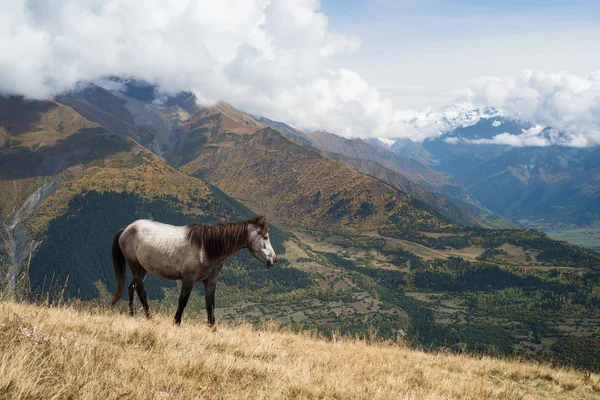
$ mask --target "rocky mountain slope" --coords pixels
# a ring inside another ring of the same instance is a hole
[[[411,158],[396,154],[387,148],[367,140],[359,139],[347,139],[328,132],[317,131],[306,135],[314,146],[323,150],[331,157],[341,160],[369,175],[374,176],[424,202],[448,218],[463,224],[495,228],[515,227],[511,223],[483,207],[465,187],[448,174],[434,170]]]

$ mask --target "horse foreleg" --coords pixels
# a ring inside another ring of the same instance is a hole
[[[206,307],[208,322],[211,326],[215,324],[214,309],[215,302],[214,300],[216,285],[216,278],[203,281],[204,287]]]
[[[130,284],[128,289],[129,299],[129,307],[130,315],[133,316],[134,316],[135,311],[134,308],[134,302],[135,286],[133,278]]]
[[[178,307],[177,311],[175,315],[174,322],[176,325],[180,325],[183,312],[187,304],[190,294],[193,289],[195,281],[191,279],[184,279],[182,283],[182,287],[180,295]]]

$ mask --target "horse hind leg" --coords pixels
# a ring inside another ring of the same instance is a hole
[[[151,317],[147,297],[147,293],[146,293],[143,281],[144,278],[141,278],[141,283],[136,283],[136,285],[135,285],[138,296],[139,297],[145,312],[147,318],[150,319]]]
[[[134,305],[135,283],[135,279],[132,279],[131,283],[130,283],[128,291],[129,297],[129,311],[131,316],[134,316],[135,312]]]
[[[147,272],[146,271],[137,260],[130,263],[130,268],[133,275],[133,279],[132,284],[136,291],[144,309],[147,319],[151,318],[147,297],[144,285],[144,280]],[[132,297],[130,294],[130,300]]]

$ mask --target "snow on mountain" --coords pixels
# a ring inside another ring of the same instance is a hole
[[[494,107],[489,106],[483,107],[476,107],[467,96],[452,104],[438,109],[428,108],[424,110],[420,111],[409,109],[398,110],[392,118],[391,125],[392,129],[398,133],[398,137],[407,138],[417,141],[421,141],[427,138],[436,137],[443,133],[450,131],[459,127],[464,127],[474,125],[482,118],[487,118],[502,115],[502,112]]]
[[[395,139],[383,138],[377,138],[377,139],[379,142],[387,147],[391,147],[396,141]]]

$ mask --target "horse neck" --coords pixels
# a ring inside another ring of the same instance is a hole
[[[219,261],[223,261],[232,255],[238,252],[244,248],[249,248],[249,239],[248,241],[249,234],[248,229],[243,229],[245,222],[236,222],[230,224],[232,229],[231,232],[233,233],[237,233],[238,227],[242,228],[240,236],[232,237],[228,237],[224,239],[230,241],[231,245],[224,246],[225,250],[218,258]],[[242,234],[245,233],[245,235]]]
[[[246,233],[243,238],[242,240],[235,240],[233,241],[237,244],[231,248],[231,252],[227,255],[224,257],[226,258],[234,254],[235,254],[245,248],[249,248],[249,232],[246,228]],[[238,222],[234,224],[237,224],[242,225],[246,223]]]

